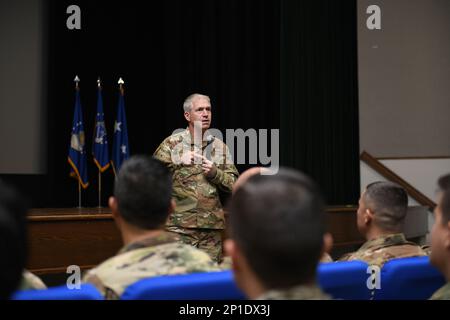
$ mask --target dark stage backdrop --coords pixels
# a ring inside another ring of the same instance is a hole
[[[281,141],[287,142],[281,145],[282,158],[284,164],[304,170],[320,183],[329,204],[356,204],[359,194],[359,141],[358,118],[357,37],[356,0],[341,1],[325,0],[310,1],[282,0],[281,5],[281,89],[280,93]]]
[[[125,79],[125,101],[131,154],[152,154],[162,140],[175,129],[185,127],[182,108],[184,98],[195,91],[211,96],[213,108],[213,127],[218,129],[281,128],[282,164],[293,166],[313,176],[321,184],[330,204],[356,203],[359,186],[356,57],[356,5],[354,0],[334,4],[333,0],[323,1],[259,0],[171,0],[146,2],[142,1],[81,1],[51,0],[44,5],[47,24],[44,31],[47,56],[47,70],[42,79],[47,85],[46,97],[48,122],[47,135],[47,175],[5,177],[20,187],[31,199],[33,207],[73,207],[77,205],[77,181],[68,177],[69,169],[67,158],[74,106],[74,76],[79,75],[88,151],[89,188],[83,192],[83,206],[97,206],[97,172],[90,155],[96,104],[96,81],[98,76],[102,78],[105,117],[110,146],[118,99],[118,77]],[[68,30],[66,26],[66,9],[71,3],[81,7],[81,30]],[[112,192],[113,175],[109,169],[103,176],[103,205]],[[238,170],[243,171],[249,165],[239,165]]]

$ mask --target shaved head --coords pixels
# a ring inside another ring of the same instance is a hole
[[[243,185],[244,185],[247,180],[251,177],[256,175],[267,174],[271,171],[270,170],[264,167],[253,167],[249,169],[248,169],[239,175],[238,179],[236,181],[233,186],[233,194]]]

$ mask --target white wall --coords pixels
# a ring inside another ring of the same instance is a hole
[[[358,0],[358,75],[359,99],[360,150],[366,150],[376,157],[409,157],[450,156],[450,127],[448,123],[450,116],[450,0]],[[381,11],[381,30],[369,30],[365,24],[370,15],[365,12],[370,5],[378,5]]]
[[[380,162],[398,175],[418,190],[435,202],[437,201],[436,195],[437,185],[437,179],[441,176],[450,172],[450,158],[445,158],[441,159],[407,159],[381,160]],[[361,173],[361,191],[363,191],[366,185],[372,182],[380,180],[384,181],[387,180],[380,175],[361,161],[360,167]],[[415,205],[418,203],[412,200],[411,201],[410,205]]]
[[[1,141],[0,156],[0,174],[43,174],[46,170],[45,166],[47,150],[45,134],[46,126],[46,110],[43,100],[44,87],[43,78],[44,67],[43,44],[43,13],[42,0],[16,0],[12,1],[0,1],[0,137]]]

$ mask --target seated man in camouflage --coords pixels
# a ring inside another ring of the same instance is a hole
[[[427,255],[417,244],[407,241],[402,231],[405,217],[406,217],[408,201],[407,195],[404,189],[396,184],[391,182],[376,182],[368,185],[359,200],[359,207],[357,213],[357,226],[360,232],[367,240],[356,252],[347,254],[340,258],[339,261],[361,260],[366,262],[370,265],[375,265],[382,267],[389,259],[422,256]]]
[[[432,295],[431,300],[450,300],[450,174],[447,174],[439,179],[438,183],[440,188],[438,204],[435,210],[435,222],[431,234],[431,253],[430,257],[431,263],[441,271],[447,280],[447,284],[446,284]]]
[[[324,212],[323,200],[315,184],[307,177],[295,170],[282,169],[275,175],[254,175],[236,190],[229,204],[229,209],[231,232],[231,239],[227,239],[225,243],[225,249],[232,260],[232,266],[235,279],[238,285],[249,298],[254,299],[330,299],[316,284],[316,271],[318,263],[323,253],[330,249],[332,240],[331,235],[325,233]]]
[[[85,282],[93,283],[107,299],[118,299],[126,287],[139,280],[150,277],[162,275],[212,271],[219,269],[207,254],[191,246],[177,242],[174,235],[164,231],[165,223],[169,215],[173,210],[174,204],[171,198],[172,187],[170,174],[167,168],[157,160],[142,156],[134,156],[125,162],[121,168],[115,182],[114,197],[109,198],[109,205],[116,223],[121,233],[124,245],[117,255],[109,259],[87,273],[84,278]]]
[[[232,190],[233,196],[237,190],[247,182],[247,180],[256,175],[270,175],[271,173],[270,169],[263,167],[253,167],[248,169],[241,173],[233,186],[233,192]],[[222,270],[226,270],[231,269],[232,263],[230,256],[226,255],[223,260],[221,264],[219,265]],[[333,262],[331,256],[326,252],[324,252],[319,262]]]

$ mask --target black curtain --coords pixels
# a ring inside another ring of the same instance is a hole
[[[359,193],[359,145],[358,110],[357,59],[357,13],[355,0],[338,1],[328,0],[302,1],[294,0],[282,0],[281,5],[281,76],[280,95],[281,145],[282,163],[302,170],[318,181],[327,198],[328,204],[356,204]]]

